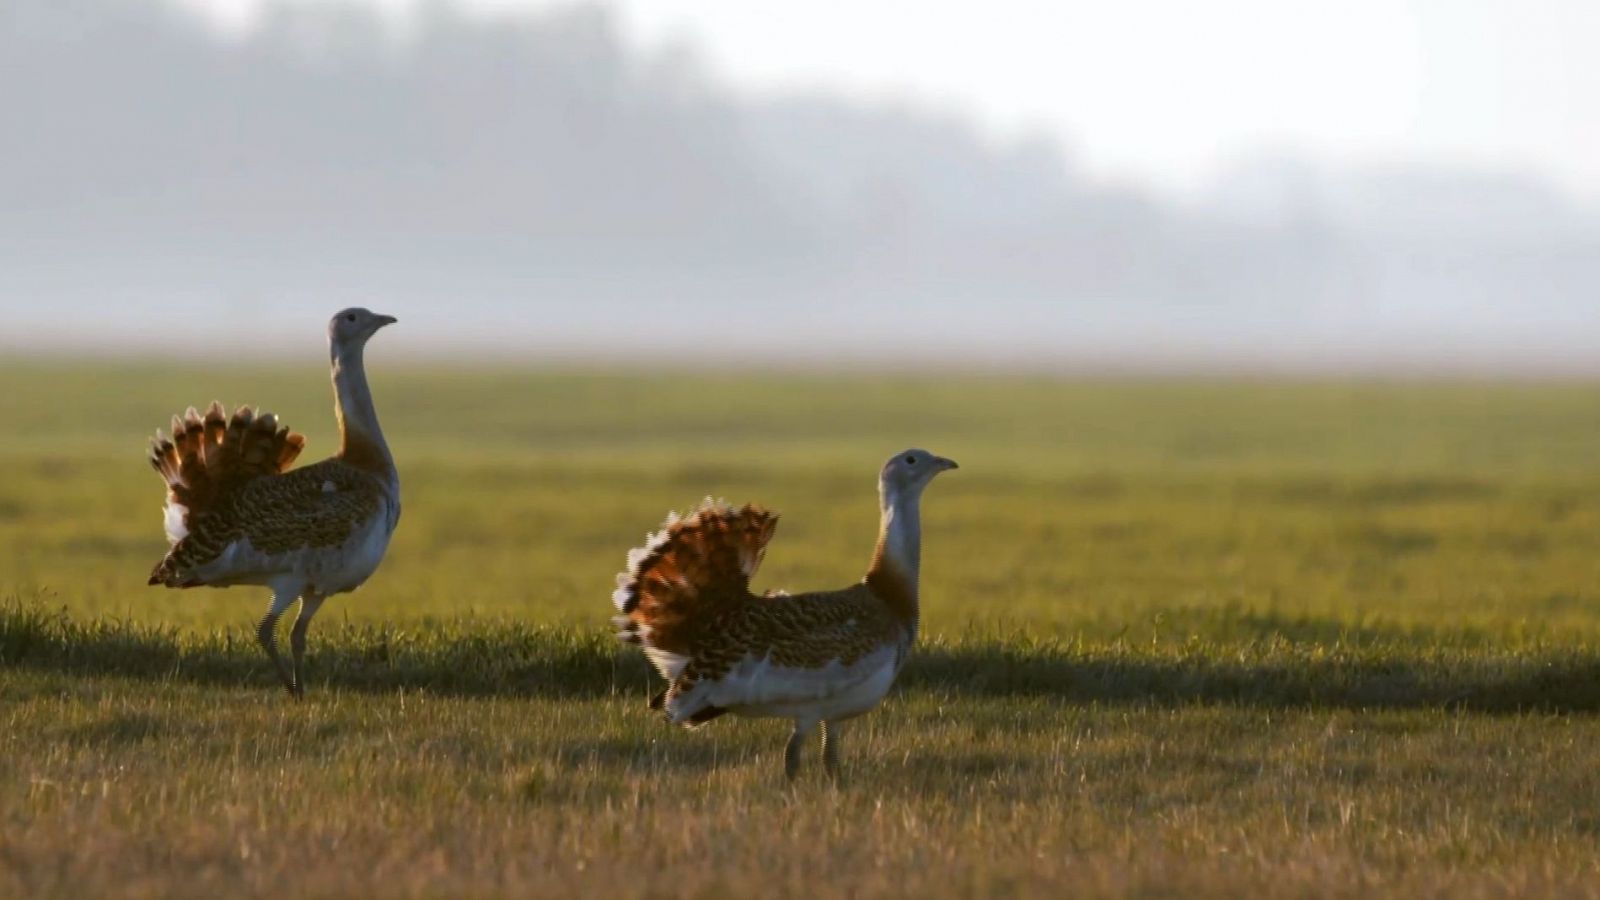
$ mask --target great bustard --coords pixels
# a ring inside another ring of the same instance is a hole
[[[157,431],[149,459],[168,485],[165,526],[171,548],[150,575],[149,583],[175,587],[262,585],[273,591],[269,609],[256,633],[286,689],[295,697],[304,696],[303,659],[307,627],[328,596],[356,589],[372,575],[382,559],[400,514],[399,482],[393,459],[379,425],[364,368],[364,348],[370,336],[396,319],[353,307],[335,315],[328,327],[335,403],[342,444],[333,458],[286,472],[304,447],[305,437],[280,426],[273,415],[239,407],[229,419],[221,403],[213,403],[203,417],[191,406],[183,418],[174,417],[170,439]],[[291,633],[292,667],[279,654],[275,635],[278,619],[298,598],[302,603]]]
[[[843,590],[790,595],[777,592],[756,596],[748,588],[776,526],[777,514],[750,505],[738,509],[709,500],[683,518],[672,515],[644,547],[631,552],[613,597],[619,639],[640,645],[669,687],[650,704],[663,709],[670,722],[693,727],[724,714],[791,719],[795,725],[785,753],[785,773],[791,780],[798,772],[803,742],[821,724],[824,762],[828,775],[837,777],[841,723],[875,708],[892,685],[916,636],[919,621],[920,501],[923,490],[938,473],[958,467],[953,461],[916,449],[897,454],[882,467],[879,480],[881,519],[877,547],[864,580]]]

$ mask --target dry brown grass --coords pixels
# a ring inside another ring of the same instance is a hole
[[[792,788],[780,781],[780,726],[738,722],[696,735],[662,729],[634,697],[550,700],[324,692],[298,707],[268,691],[31,674],[6,681],[4,837],[0,891],[9,896],[425,895],[495,894],[864,896],[1045,893],[1110,896],[1130,892],[1288,895],[1483,896],[1600,890],[1596,845],[1600,723],[1579,715],[1489,715],[1429,709],[1378,712],[1199,705],[1067,704],[1043,697],[980,700],[932,691],[906,694],[849,734],[847,783],[835,789],[813,776]]]

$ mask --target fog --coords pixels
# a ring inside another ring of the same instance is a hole
[[[611,15],[586,6],[489,21],[433,2],[405,32],[354,8],[273,9],[256,30],[228,36],[174,7],[134,0],[6,0],[0,7],[0,346],[10,351],[294,355],[318,351],[320,324],[333,309],[358,303],[400,316],[393,347],[444,359],[660,364],[942,364],[1084,370],[1215,369],[1282,371],[1600,373],[1600,214],[1538,171],[1452,169],[1429,161],[1333,166],[1264,150],[1186,201],[1135,183],[1098,181],[1074,167],[1071,142],[1040,136],[1001,141],[951,109],[830,94],[750,95],[706,72],[691,44],[645,50],[623,40]]]

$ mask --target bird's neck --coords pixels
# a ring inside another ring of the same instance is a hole
[[[902,622],[915,629],[918,618],[918,578],[920,567],[920,495],[913,493],[904,497],[892,490],[886,489],[881,492],[881,514],[879,538],[865,581],[868,586]]]
[[[335,410],[342,438],[338,456],[348,463],[386,477],[392,477],[395,472],[393,459],[380,426],[365,372],[363,347],[335,350],[332,359],[332,378],[335,396]]]

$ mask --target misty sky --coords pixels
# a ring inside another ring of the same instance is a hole
[[[615,0],[609,4],[631,43],[647,47],[675,43],[690,45],[725,83],[747,92],[814,90],[908,100],[960,110],[1001,135],[1044,129],[1065,140],[1080,163],[1093,173],[1190,192],[1203,187],[1223,169],[1265,155],[1291,155],[1328,162],[1433,161],[1455,165],[1537,171],[1590,200],[1600,197],[1600,55],[1600,5],[1589,0],[1218,0],[1122,0],[946,2],[820,0],[778,3],[743,0]],[[258,20],[265,0],[191,0],[234,30]],[[487,16],[571,6],[571,0],[462,0]],[[402,19],[418,0],[364,0]]]
[[[916,361],[1088,368],[1212,367],[1337,370],[1600,371],[1600,155],[1596,71],[1586,41],[1598,15],[1576,2],[1209,3],[761,4],[643,0],[602,5],[433,0],[407,15],[376,14],[373,3],[260,6],[236,0],[4,0],[0,19],[0,348],[155,353],[172,346],[316,357],[326,315],[343,305],[364,304],[402,317],[389,342],[397,351],[605,361]]]

